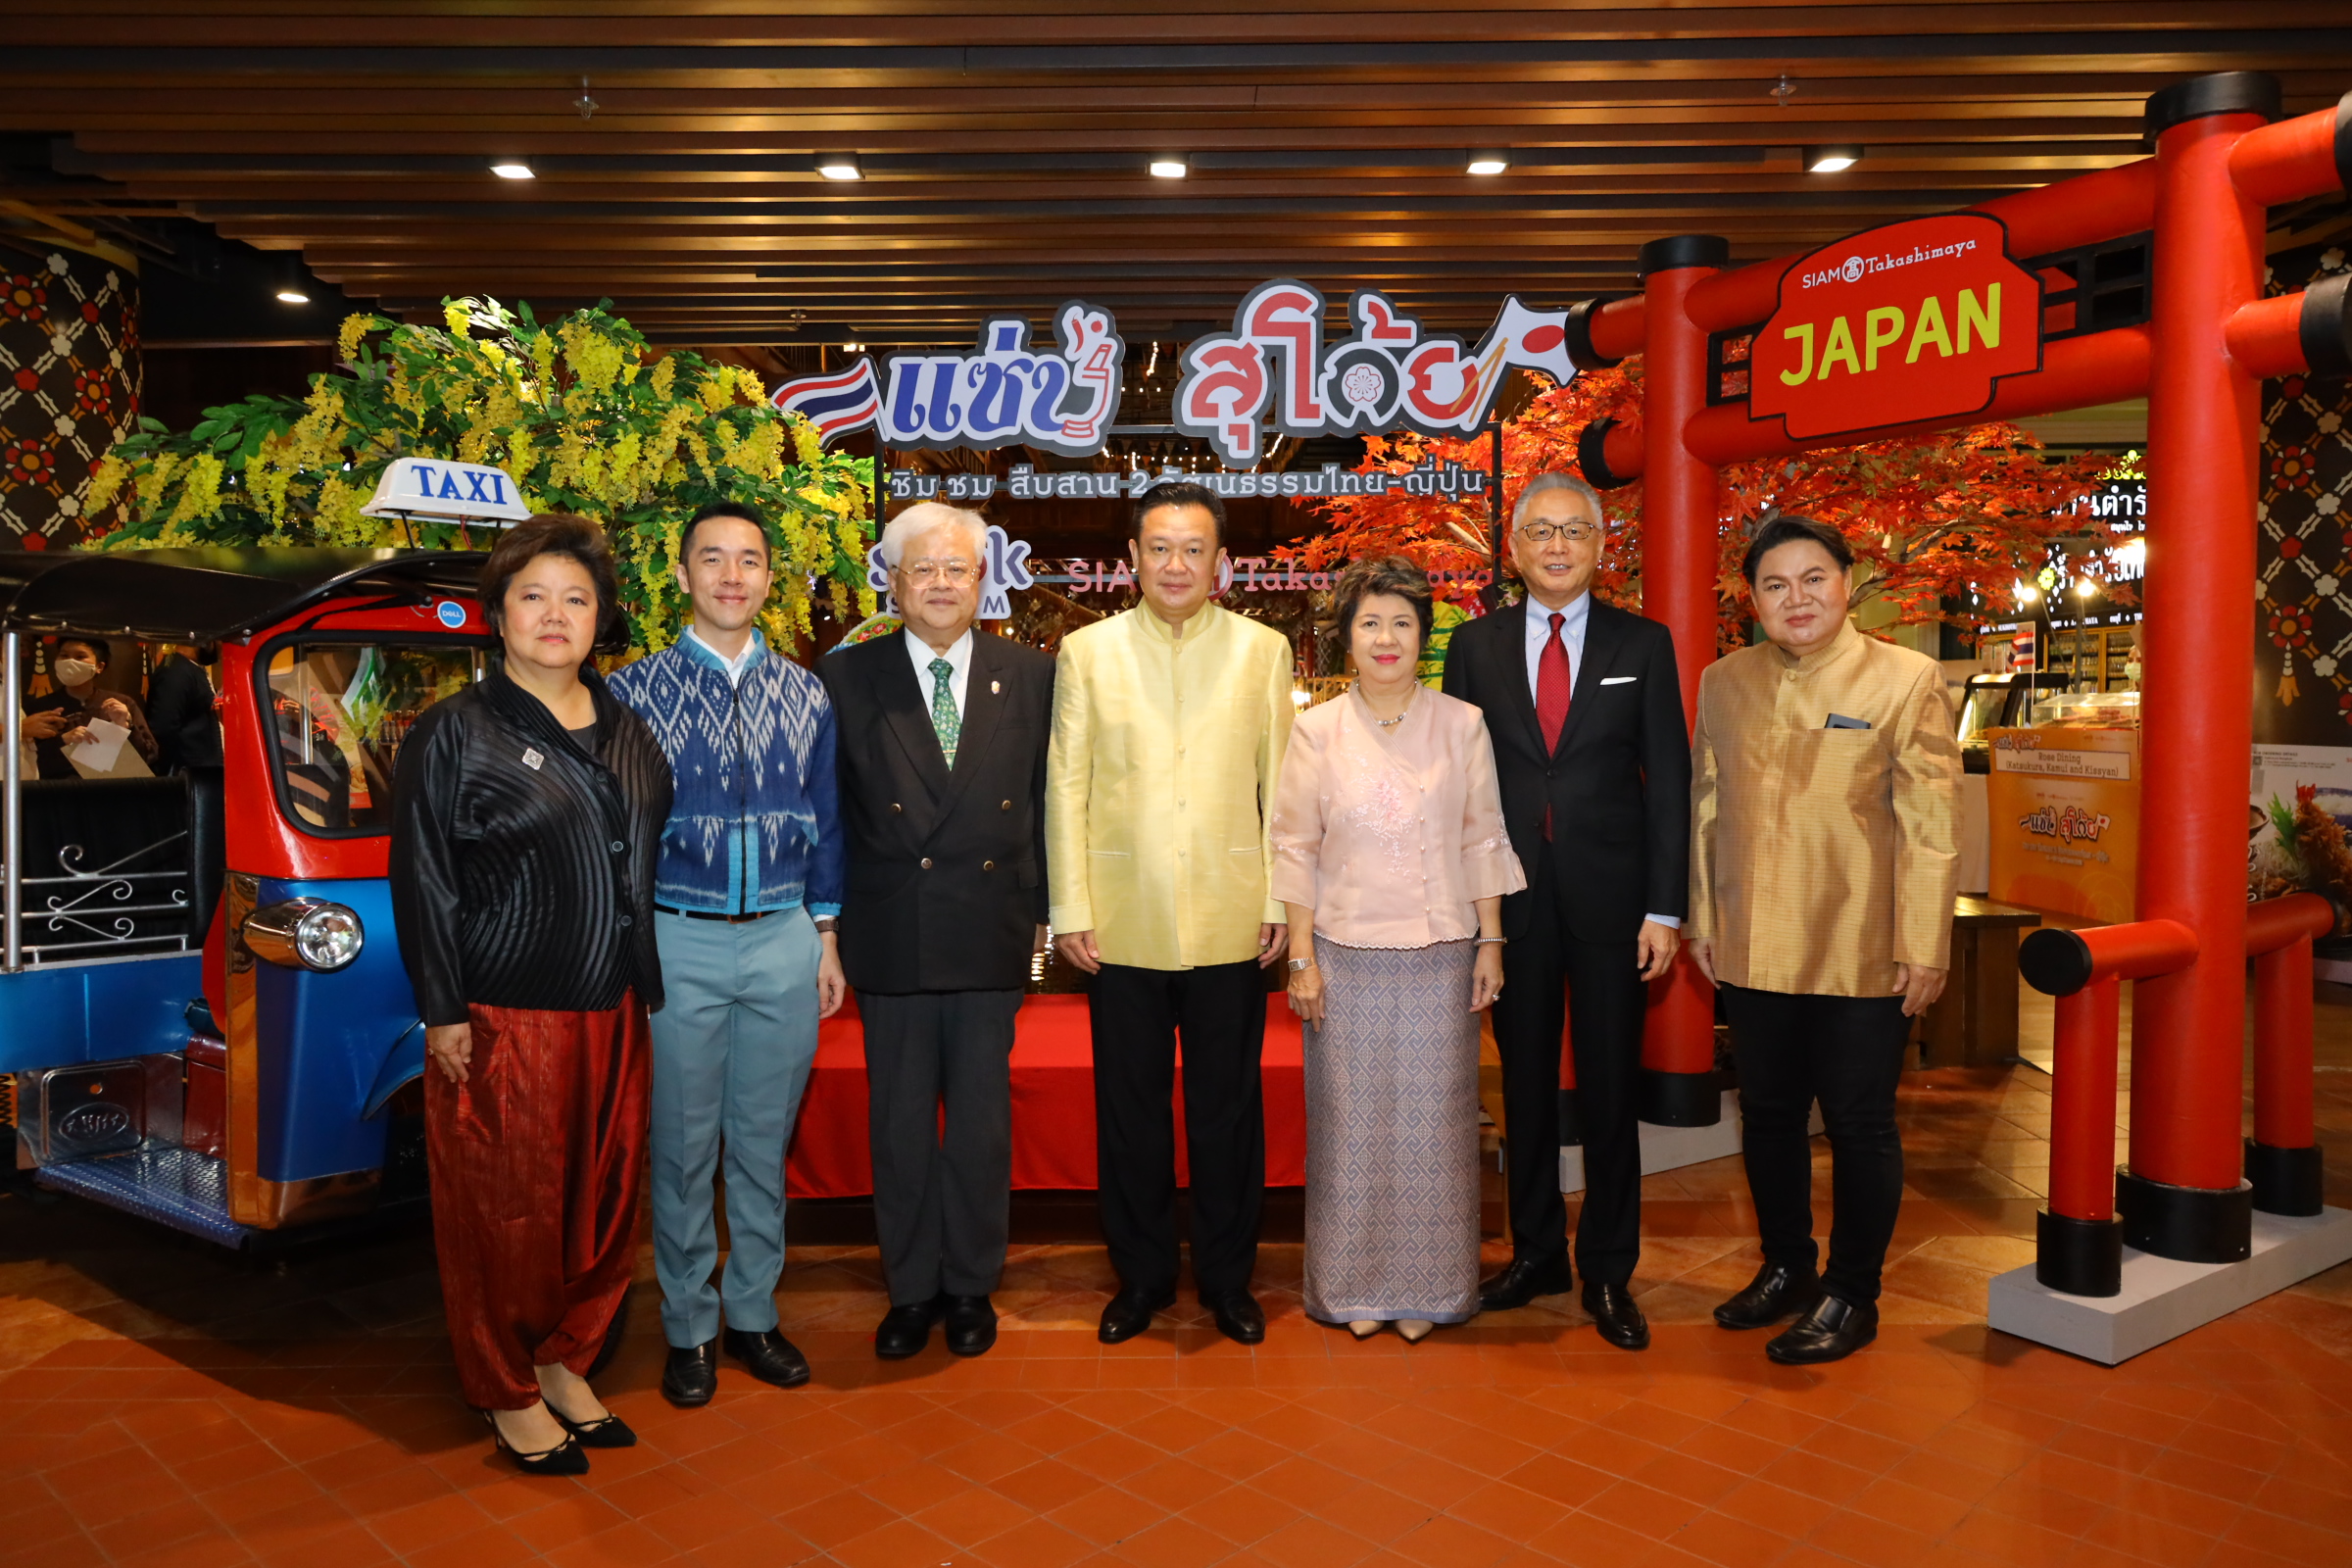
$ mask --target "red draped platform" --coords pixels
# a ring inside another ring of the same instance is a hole
[[[1029,996],[1020,1011],[1011,1058],[1012,1186],[1017,1189],[1093,1189],[1096,1185],[1095,1109],[1088,1006],[1084,995]],[[818,1048],[788,1159],[788,1195],[795,1199],[867,1196],[871,1190],[862,1026],[854,1000],[820,1027]],[[1304,1179],[1304,1123],[1300,1028],[1282,994],[1269,995],[1262,1064],[1268,1186],[1300,1186]],[[1178,1181],[1187,1181],[1181,1078],[1175,1100]]]

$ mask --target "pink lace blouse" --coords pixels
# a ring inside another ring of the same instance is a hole
[[[1271,830],[1274,855],[1271,897],[1314,907],[1316,935],[1346,946],[1403,949],[1473,937],[1478,933],[1473,900],[1518,892],[1527,885],[1503,824],[1491,741],[1478,708],[1424,686],[1395,729],[1383,730],[1354,691],[1299,714],[1280,774]]]

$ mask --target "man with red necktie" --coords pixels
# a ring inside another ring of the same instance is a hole
[[[1630,1350],[1647,1347],[1648,1327],[1629,1289],[1639,1253],[1639,1088],[1647,983],[1674,963],[1687,897],[1690,761],[1672,640],[1664,626],[1592,599],[1604,529],[1598,496],[1580,478],[1556,471],[1531,479],[1515,503],[1510,558],[1528,592],[1523,602],[1458,627],[1450,640],[1443,690],[1483,708],[1494,743],[1505,823],[1530,887],[1504,899],[1505,983],[1493,1017],[1502,1067],[1513,1262],[1480,1287],[1483,1310],[1507,1310],[1569,1289],[1582,1270],[1582,1303],[1605,1340]],[[1583,1143],[1586,1188],[1571,1270],[1557,1154],[1563,1141]],[[1564,1024],[1575,1063],[1574,1131],[1564,1129],[1559,1068]]]

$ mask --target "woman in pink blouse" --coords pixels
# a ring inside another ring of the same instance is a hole
[[[1527,886],[1503,826],[1492,749],[1480,709],[1419,684],[1414,673],[1433,619],[1426,573],[1400,556],[1352,564],[1336,586],[1337,621],[1358,674],[1353,691],[1299,715],[1283,764],[1273,818],[1273,897],[1290,906],[1290,1004],[1306,1023],[1305,1081],[1307,1135],[1305,1311],[1366,1338],[1390,1321],[1408,1342],[1478,1312],[1478,1015],[1502,988],[1500,899]]]

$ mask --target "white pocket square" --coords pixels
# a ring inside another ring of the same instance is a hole
[[[1605,677],[1600,680],[1599,684],[1605,686],[1609,685],[1635,683],[1640,677],[1630,676]]]

